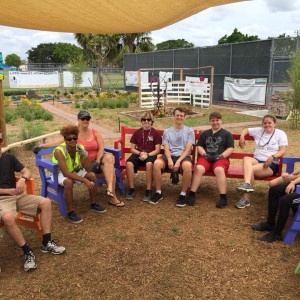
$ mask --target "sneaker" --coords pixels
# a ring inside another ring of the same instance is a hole
[[[216,207],[219,208],[225,208],[227,205],[227,200],[225,199],[221,199],[221,197],[217,203],[216,202]]]
[[[156,193],[151,197],[151,200],[150,198],[149,203],[154,204],[158,204],[159,201],[163,199],[163,198],[162,194]]]
[[[187,199],[187,204],[190,206],[194,206],[195,202],[195,196],[189,195]]]
[[[90,205],[90,209],[93,211],[95,211],[99,213],[103,213],[106,212],[106,209],[102,207],[96,203],[96,204],[92,206],[93,205]]]
[[[73,223],[77,223],[75,224],[83,222],[83,218],[82,220],[79,216],[78,217],[74,211],[69,215],[67,216],[67,220]]]
[[[184,195],[180,195],[177,201],[176,206],[178,207],[182,207],[186,206],[186,196]]]
[[[258,231],[272,231],[274,226],[266,222],[260,222],[262,223],[254,224],[252,225],[252,229]]]
[[[146,190],[145,194],[143,198],[143,201],[146,202],[150,201],[152,195],[152,191],[150,190]]]
[[[37,267],[36,263],[35,262],[35,256],[33,252],[32,251],[28,252],[28,253],[24,255],[24,269],[26,272],[32,270],[36,269]]]
[[[133,199],[135,195],[134,191],[129,190],[127,194],[126,195],[126,200],[133,200]]]
[[[50,253],[58,255],[59,254],[61,254],[66,251],[65,247],[61,246],[59,246],[52,240],[53,241],[49,241],[45,247],[42,243],[39,250],[43,253]]]
[[[245,208],[249,206],[250,206],[250,202],[246,199],[244,197],[240,199],[235,205],[235,207],[240,209]]]
[[[245,182],[235,190],[239,191],[237,192],[250,193],[254,192],[254,190],[251,184],[245,183]]]
[[[270,232],[263,236],[258,237],[258,240],[271,243],[275,241],[281,241],[282,239],[282,238],[281,234],[277,234],[273,231]]]

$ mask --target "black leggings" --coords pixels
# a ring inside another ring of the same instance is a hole
[[[300,194],[293,193],[289,194],[286,194],[285,190],[289,183],[283,183],[272,187],[269,189],[268,204],[268,218],[267,222],[274,226],[275,223],[274,231],[277,235],[281,233],[286,223],[289,216],[289,211],[292,206],[297,206],[294,204],[292,204],[294,199],[300,198]],[[279,209],[277,221],[275,224],[277,210]]]

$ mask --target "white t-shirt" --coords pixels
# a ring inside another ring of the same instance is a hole
[[[195,136],[194,131],[190,128],[186,126],[182,126],[184,127],[179,130],[177,130],[173,127],[167,128],[169,129],[164,130],[162,142],[162,146],[168,144],[169,148],[170,148],[171,156],[180,156],[184,151],[186,147],[186,144],[189,143],[194,144],[195,142]]]
[[[288,145],[288,141],[287,136],[285,132],[279,129],[274,129],[276,130],[272,133],[266,133],[262,127],[258,127],[254,128],[250,128],[248,129],[249,135],[254,137],[256,148],[255,146],[254,158],[261,161],[266,161],[271,155],[275,155],[279,150],[280,145],[281,146],[286,146]],[[279,164],[279,158],[277,158],[273,160],[274,163]]]

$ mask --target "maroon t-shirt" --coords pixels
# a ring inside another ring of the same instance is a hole
[[[162,139],[160,134],[159,133],[156,129],[152,128],[149,130],[145,130],[142,128],[140,128],[135,131],[130,140],[130,143],[137,145],[137,150],[142,151],[144,151],[148,153],[152,152],[155,148],[155,145],[160,144],[162,143]]]

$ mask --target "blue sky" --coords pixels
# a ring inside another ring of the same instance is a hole
[[[151,36],[155,44],[172,39],[184,39],[195,44],[195,46],[206,46],[215,45],[220,38],[226,34],[230,35],[235,27],[244,34],[253,35],[258,35],[259,39],[264,39],[284,33],[295,37],[297,29],[300,36],[300,0],[252,0],[210,8],[184,20],[164,28],[160,30],[152,31]],[[27,58],[26,51],[42,43],[66,42],[76,44],[73,33],[50,32],[21,29],[10,27],[0,26],[0,49],[4,57],[11,53],[15,53],[23,59]]]

